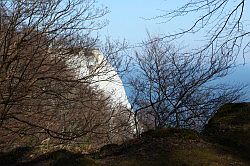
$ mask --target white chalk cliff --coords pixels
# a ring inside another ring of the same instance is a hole
[[[112,101],[116,104],[123,105],[125,108],[130,109],[131,107],[126,94],[122,81],[117,72],[111,64],[107,61],[102,53],[97,49],[93,49],[90,54],[86,54],[83,56],[83,60],[81,62],[81,66],[80,75],[82,75],[89,76],[93,87],[96,87],[104,92],[104,94],[108,95]]]
[[[111,119],[111,129],[117,119],[118,124],[120,120],[126,121],[130,127],[130,133],[134,134],[136,133],[134,119],[134,113],[131,109],[131,106],[129,102],[121,79],[114,67],[110,64],[101,52],[97,49],[93,49],[89,51],[81,51],[75,58],[71,63],[71,65],[73,61],[73,66],[77,66],[79,68],[78,72],[80,77],[86,77],[88,81],[93,88],[97,88],[97,90],[101,90],[106,96],[110,97],[110,103],[112,107],[115,111],[114,113],[114,117],[112,117],[113,121]],[[118,117],[118,119],[115,118]]]

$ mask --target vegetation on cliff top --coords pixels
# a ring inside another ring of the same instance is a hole
[[[234,165],[245,166],[249,165],[250,161],[246,156],[240,154],[247,154],[249,147],[249,142],[247,138],[249,133],[249,104],[245,103],[239,104],[228,104],[222,107],[214,116],[205,127],[202,133],[187,129],[167,128],[152,130],[142,133],[141,137],[127,141],[120,145],[114,144],[105,145],[97,152],[86,155],[80,153],[76,153],[65,150],[59,150],[41,155],[31,160],[28,159],[33,150],[29,148],[21,148],[6,154],[1,154],[0,160],[2,165],[54,165],[77,165],[81,166],[86,165],[94,166],[105,165],[133,166],[152,165],[160,165],[177,166],[181,165],[194,166],[204,165],[223,166]]]

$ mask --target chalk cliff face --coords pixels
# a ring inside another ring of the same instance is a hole
[[[95,87],[102,91],[108,96],[110,96],[111,101],[115,102],[114,103],[114,104],[118,104],[123,106],[128,109],[132,108],[131,107],[129,102],[121,79],[116,71],[112,65],[106,60],[104,56],[99,50],[95,49],[93,49],[90,54],[85,54],[84,56],[84,60],[82,63],[82,67],[80,72],[81,74],[85,74],[87,76],[91,76],[91,80],[93,87]]]
[[[134,114],[132,110],[131,111],[131,106],[128,100],[122,81],[114,67],[111,65],[100,51],[96,49],[93,49],[89,51],[84,51],[80,52],[78,56],[80,56],[73,60],[74,67],[79,68],[78,73],[79,77],[85,77],[84,81],[86,81],[95,89],[103,92],[109,99],[109,103],[111,107],[110,111],[112,115],[110,122],[110,134],[113,135],[117,134],[121,136],[122,139],[131,138],[135,131]]]

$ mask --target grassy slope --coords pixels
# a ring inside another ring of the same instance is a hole
[[[31,149],[26,148],[13,151],[8,154],[0,154],[0,166],[9,165],[25,165],[37,166],[50,165],[54,166],[58,165],[63,166],[71,165],[88,166],[110,165],[117,166],[155,166],[159,165],[176,166],[198,166],[202,165],[206,166],[223,166],[234,165],[245,166],[250,165],[249,155],[250,153],[250,104],[246,103],[242,103],[240,104],[229,104],[222,107],[214,117],[209,121],[208,125],[206,125],[202,136],[198,133],[192,130],[168,128],[168,129],[153,130],[143,133],[141,138],[130,140],[120,145],[108,145],[104,147],[97,153],[86,156],[78,153],[73,153],[65,150],[61,150],[50,153],[44,154],[31,161],[27,160],[23,163],[20,163],[20,158],[23,158]]]
[[[231,151],[221,146],[206,142],[195,132],[189,130],[167,129],[161,129],[163,130],[151,131],[145,134],[140,140],[127,143],[126,149],[124,144],[120,146],[120,154],[118,149],[114,155],[106,156],[103,159],[99,160],[102,164],[100,165],[134,166],[155,165],[184,166],[182,165],[193,166],[207,165],[212,166],[244,165],[248,165],[247,162],[234,155],[233,155]]]
[[[210,141],[215,142],[228,147],[235,151],[242,157],[250,161],[250,103],[238,103],[234,104],[227,104],[222,107],[209,122],[205,127],[202,133],[208,137]]]
[[[232,154],[232,151],[221,146],[220,145],[207,142],[197,133],[191,130],[169,129],[162,129],[160,130],[150,131],[143,134],[142,138],[138,139],[134,139],[120,145],[115,145],[107,146],[98,153],[87,156],[85,155],[73,153],[65,150],[61,150],[39,156],[31,161],[28,161],[19,165],[41,166],[46,165],[55,166],[59,165],[60,166],[100,166],[104,165],[111,166],[109,165],[118,166],[145,166],[149,165],[154,166],[160,165],[179,166],[198,166],[202,165],[217,166],[240,165],[244,166],[248,164],[237,156]],[[18,160],[17,159],[13,160],[13,153],[9,155],[10,159],[8,164],[8,157],[4,159],[0,157],[1,166],[8,165],[16,165]],[[21,154],[25,154],[22,151]]]

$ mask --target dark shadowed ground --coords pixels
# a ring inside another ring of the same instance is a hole
[[[142,134],[141,138],[133,139],[126,142],[120,145],[112,144],[106,145],[97,152],[86,155],[80,153],[76,153],[65,150],[60,150],[40,155],[34,158],[30,158],[33,152],[33,149],[28,147],[18,148],[8,153],[0,153],[0,166],[18,165],[23,166],[29,165],[32,166],[55,166],[59,165],[72,166],[70,165],[80,166],[91,165],[96,166],[101,165],[108,166],[112,165],[116,166],[142,166],[149,165],[153,166],[157,165],[182,166],[198,166],[202,165],[213,166],[227,166],[231,165],[244,166],[250,165],[250,112],[250,103],[241,103],[239,104],[228,104],[222,107],[214,117],[209,122],[201,133],[191,130],[170,128],[148,131]]]

